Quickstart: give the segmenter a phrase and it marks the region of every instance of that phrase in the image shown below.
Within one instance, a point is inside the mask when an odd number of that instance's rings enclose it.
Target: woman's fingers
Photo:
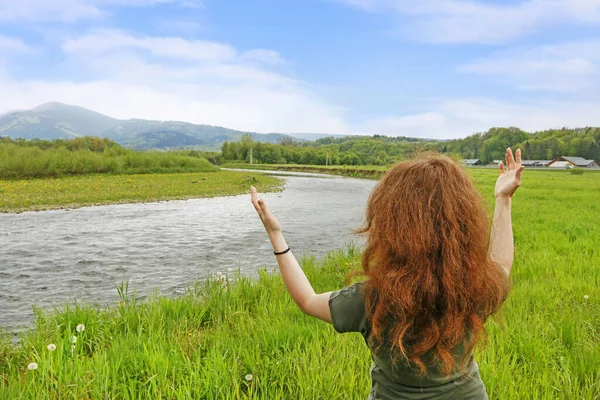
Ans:
[[[509,171],[513,169],[513,165],[514,161],[512,150],[509,148],[507,148],[506,153],[506,160],[507,166],[506,164],[508,171]]]
[[[516,156],[516,162],[520,167],[521,161],[522,163],[521,154],[521,150],[519,149],[517,149],[515,154]]]
[[[269,212],[266,202],[262,199],[259,199],[258,202],[259,207],[261,208],[262,212],[266,214],[267,213]]]
[[[501,174],[504,174],[505,170],[504,164],[501,160],[499,167],[500,167]]]
[[[259,216],[263,217],[261,216],[262,212],[261,208],[259,204],[259,200],[257,191],[255,187],[253,186],[251,186],[251,201],[255,209],[259,214]]]

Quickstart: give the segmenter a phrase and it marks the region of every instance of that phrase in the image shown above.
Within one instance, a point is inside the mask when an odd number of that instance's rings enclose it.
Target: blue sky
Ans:
[[[373,133],[435,138],[461,137],[496,126],[517,126],[527,130],[600,125],[600,0],[419,0],[71,0],[0,0],[0,112],[32,107],[51,100],[79,105],[119,118],[140,118],[189,121],[259,132]]]

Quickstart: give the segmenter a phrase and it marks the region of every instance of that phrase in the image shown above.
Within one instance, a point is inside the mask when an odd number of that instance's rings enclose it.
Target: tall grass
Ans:
[[[93,151],[87,148],[69,150],[67,147],[58,147],[42,148],[35,146],[21,146],[14,143],[8,143],[0,142],[0,179],[17,179],[36,178],[105,173],[114,174],[158,173],[177,172],[213,172],[219,169],[205,159],[172,152],[147,152],[127,150],[117,145],[100,151]]]
[[[369,388],[369,354],[359,334],[338,335],[326,324],[301,314],[288,295],[278,274],[268,270],[260,271],[258,279],[250,279],[223,267],[224,278],[215,276],[206,281],[193,284],[182,297],[168,298],[155,295],[143,303],[124,285],[120,285],[121,302],[105,308],[80,304],[65,307],[55,313],[37,312],[34,330],[25,333],[17,346],[6,337],[0,342],[0,399],[365,399]],[[512,276],[512,291],[500,314],[489,321],[487,345],[478,347],[476,356],[491,399],[591,400],[600,398],[600,225],[600,179],[598,174],[571,175],[567,173],[526,171],[523,186],[515,196],[513,212],[516,252]],[[334,252],[318,262],[309,257],[303,259],[302,265],[318,293],[343,287],[348,272],[359,268],[359,253],[351,247],[343,251]],[[491,208],[495,172],[474,169],[471,175]],[[39,366],[37,370],[28,370],[27,365],[34,362]],[[77,324],[85,324],[85,331],[76,333]],[[71,350],[73,335],[78,337],[75,348]],[[58,347],[54,352],[46,349],[51,343]]]

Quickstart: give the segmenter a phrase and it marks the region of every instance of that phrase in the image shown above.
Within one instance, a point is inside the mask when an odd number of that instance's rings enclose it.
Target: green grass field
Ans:
[[[222,171],[213,172],[121,175],[102,174],[94,175],[81,175],[69,177],[22,180],[0,180],[0,212],[16,212],[64,208],[73,208],[85,206],[105,204],[145,202],[234,195],[248,192],[249,186],[253,184],[262,191],[280,190],[280,180],[273,177],[259,174]]]
[[[257,280],[239,276],[222,265],[227,285],[219,277],[191,286],[186,295],[176,298],[157,297],[140,303],[122,287],[122,302],[104,309],[78,304],[50,314],[39,314],[35,323],[36,329],[25,334],[19,345],[11,344],[7,336],[0,340],[0,399],[365,399],[368,393],[370,359],[362,338],[357,334],[338,335],[329,325],[304,315],[295,307],[276,272],[263,270]],[[516,254],[512,277],[512,291],[500,314],[488,322],[488,345],[479,347],[476,356],[491,399],[584,400],[600,399],[600,174],[571,175],[567,172],[525,171],[523,186],[515,196],[513,210]],[[304,259],[303,266],[318,292],[342,287],[347,272],[359,268],[358,255],[354,249],[334,252],[319,262],[309,257]],[[492,205],[492,191],[496,172],[477,168],[470,171],[488,206]],[[76,332],[77,324],[85,324],[85,332]],[[33,361],[39,366],[36,370],[27,370]],[[58,346],[55,351],[47,350],[49,343]],[[72,336],[78,337],[72,350]]]

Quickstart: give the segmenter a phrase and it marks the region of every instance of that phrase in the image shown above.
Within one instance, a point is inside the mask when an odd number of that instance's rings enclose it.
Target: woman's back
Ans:
[[[465,357],[465,346],[460,345],[455,348],[457,365],[461,360],[466,359],[466,363],[463,368],[458,368],[450,374],[445,374],[434,360],[434,355],[431,351],[423,356],[428,367],[426,373],[422,374],[406,361],[393,355],[393,347],[388,344],[389,340],[385,340],[381,346],[375,345],[370,338],[371,329],[365,307],[364,296],[364,283],[358,283],[337,291],[332,292],[329,302],[333,326],[338,333],[358,332],[362,335],[371,352],[373,362],[370,371],[372,383],[369,398],[385,400],[392,399],[455,399],[476,400],[487,399],[485,387],[479,375],[478,365],[470,354]]]

